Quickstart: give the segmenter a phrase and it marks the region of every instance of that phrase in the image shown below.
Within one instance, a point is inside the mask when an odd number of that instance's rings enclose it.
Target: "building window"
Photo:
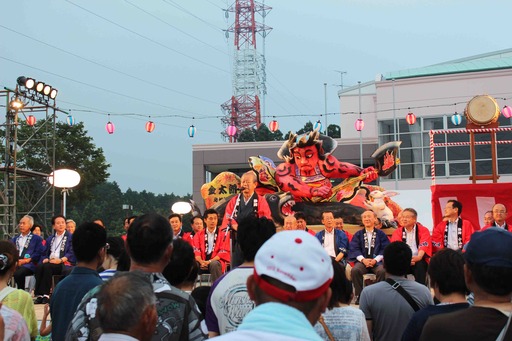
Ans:
[[[389,176],[393,180],[396,176],[400,179],[425,179],[431,177],[429,130],[464,129],[464,123],[458,126],[453,125],[450,119],[451,113],[443,116],[418,118],[416,124],[408,125],[404,118],[397,119],[397,124],[396,134],[393,120],[385,120],[379,121],[379,143],[383,144],[390,141],[398,140],[402,141],[399,153],[400,163],[396,171]],[[471,155],[469,145],[436,147],[434,151],[436,177],[469,177],[471,173]],[[479,145],[475,147],[477,175],[483,175],[492,174],[491,151],[491,144],[486,145]],[[498,144],[497,148],[498,164],[498,174],[512,174],[512,148],[510,144]],[[469,134],[436,134],[433,139],[437,143],[469,143],[470,138]],[[512,132],[497,132],[497,141],[512,140]],[[500,127],[512,127],[511,119],[499,116]],[[475,134],[475,140],[481,142],[490,141],[490,134]]]

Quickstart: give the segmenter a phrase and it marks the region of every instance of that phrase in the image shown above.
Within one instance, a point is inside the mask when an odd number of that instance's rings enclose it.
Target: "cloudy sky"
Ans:
[[[97,146],[103,148],[109,164],[110,180],[117,181],[123,191],[128,189],[185,195],[192,192],[192,144],[223,143],[220,105],[232,95],[233,34],[226,39],[225,29],[233,23],[233,12],[226,18],[225,11],[233,2],[222,0],[53,0],[3,1],[0,25],[0,86],[14,88],[17,76],[29,76],[58,88],[57,106],[82,121]],[[375,79],[376,74],[430,65],[454,59],[510,48],[510,31],[506,15],[512,12],[512,1],[371,0],[267,0],[264,4],[272,7],[264,23],[273,28],[265,42],[268,94],[265,100],[264,122],[278,119],[282,131],[298,130],[309,120],[316,121],[324,111],[324,83],[327,83],[327,106],[330,113],[338,112],[337,91],[341,82],[339,71],[344,71],[343,82],[346,86]],[[106,133],[105,126],[110,118],[117,128],[113,136]],[[150,134],[143,129],[149,118],[156,123],[156,130]],[[196,138],[190,139],[186,130],[192,123],[197,127]],[[339,115],[329,115],[329,123],[343,124]],[[66,116],[60,113],[57,119],[64,121]],[[259,36],[258,47],[263,47]]]

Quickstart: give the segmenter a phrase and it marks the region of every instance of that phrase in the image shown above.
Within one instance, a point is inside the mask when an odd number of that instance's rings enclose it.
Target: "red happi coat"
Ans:
[[[426,227],[419,223],[416,223],[417,232],[419,241],[417,247],[418,247],[418,251],[423,250],[425,253],[424,257],[425,261],[429,262],[430,258],[432,255],[432,241],[431,237],[430,232]],[[395,230],[390,239],[391,242],[399,241],[403,241],[403,235],[404,227],[400,226]]]
[[[444,244],[445,231],[447,227],[447,221],[441,221],[436,227],[435,225],[432,235],[432,249],[434,254],[445,247]],[[462,249],[468,243],[470,239],[472,234],[477,231],[469,220],[466,220],[459,217],[459,219],[462,219]]]
[[[220,258],[220,262],[222,267],[222,271],[225,272],[227,263],[231,262],[230,261],[230,237],[229,232],[227,233],[219,227],[217,227],[218,232],[217,237],[214,248],[212,251],[211,258],[212,259],[217,256],[221,257]],[[192,238],[194,253],[195,256],[200,256],[202,260],[206,260],[206,247],[205,236],[207,228],[205,228],[195,234],[194,238]]]

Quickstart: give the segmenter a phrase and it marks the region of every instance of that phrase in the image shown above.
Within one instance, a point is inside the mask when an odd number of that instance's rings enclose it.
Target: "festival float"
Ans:
[[[270,158],[262,155],[250,157],[248,161],[250,168],[255,172],[258,184],[256,190],[259,195],[264,195],[270,207],[273,219],[277,226],[282,226],[284,217],[300,211],[306,215],[308,226],[321,226],[321,212],[328,210],[343,218],[347,228],[359,229],[361,213],[368,209],[373,210],[382,221],[385,229],[391,234],[396,225],[395,218],[402,208],[390,198],[395,194],[379,186],[368,184],[381,176],[387,176],[395,170],[398,163],[397,153],[401,142],[397,141],[389,142],[379,147],[372,155],[376,165],[364,169],[349,163],[338,160],[331,154],[337,148],[337,141],[315,130],[301,136],[291,133],[276,154],[283,162],[277,166]],[[240,178],[232,172],[221,172],[212,181],[201,186],[201,194],[207,208],[213,208],[222,216],[230,199],[239,192]]]

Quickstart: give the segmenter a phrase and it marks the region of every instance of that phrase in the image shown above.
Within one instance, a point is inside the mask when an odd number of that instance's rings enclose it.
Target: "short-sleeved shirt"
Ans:
[[[372,320],[372,329],[371,333],[374,341],[400,340],[405,329],[414,312],[414,310],[401,294],[396,291],[390,284],[384,281],[365,287],[360,296],[360,308],[364,313],[367,320]],[[389,276],[398,283],[405,289],[418,305],[420,309],[434,303],[429,289],[425,286],[414,281],[395,276]]]
[[[152,340],[163,340],[178,341],[187,340],[194,341],[205,340],[207,331],[201,326],[202,317],[196,304],[194,299],[188,294],[177,288],[171,286],[161,273],[147,273],[153,285],[154,292],[157,297],[157,307],[158,319],[157,328],[154,335],[152,336]],[[102,333],[102,331],[96,316],[97,301],[96,297],[100,287],[98,286],[90,291],[84,298],[78,307],[66,334],[66,340],[98,340]]]

